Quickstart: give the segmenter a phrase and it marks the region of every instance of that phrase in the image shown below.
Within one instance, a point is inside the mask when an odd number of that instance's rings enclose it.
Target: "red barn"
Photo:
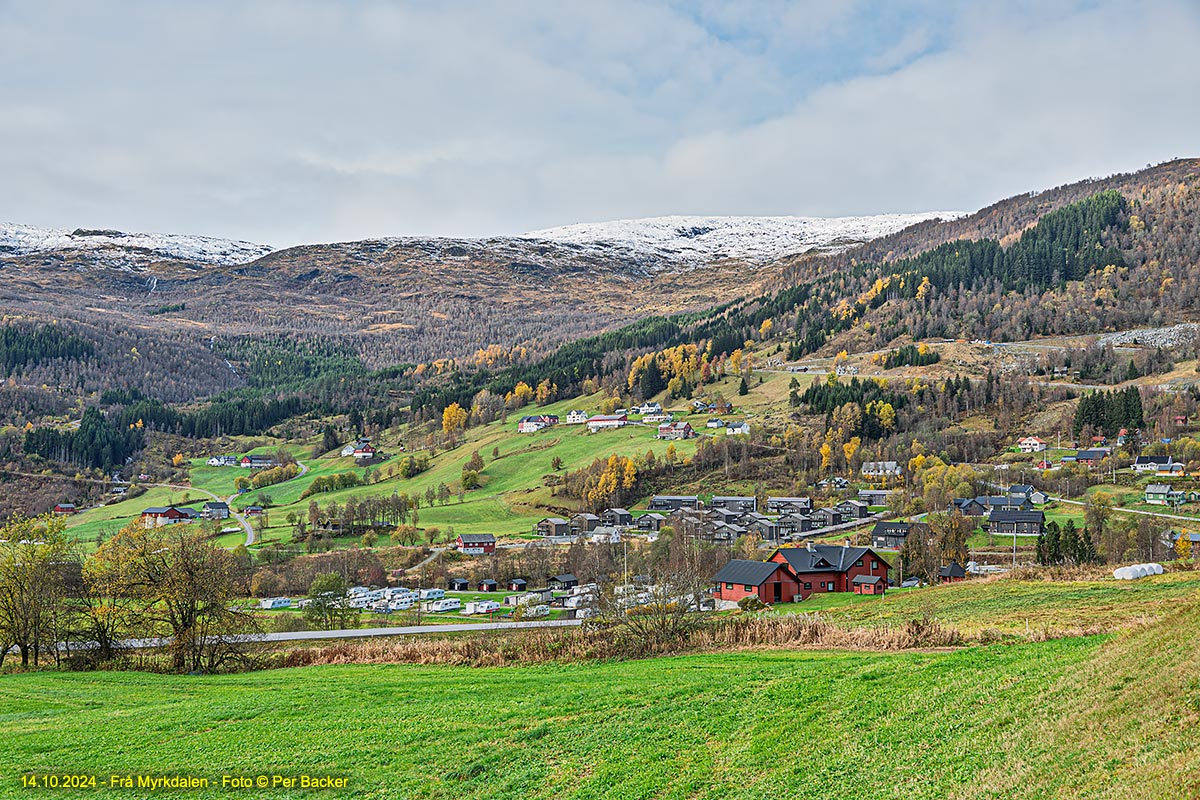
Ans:
[[[713,596],[721,600],[736,602],[746,596],[756,596],[765,603],[793,602],[797,592],[797,582],[794,575],[786,564],[740,560],[731,560],[717,574],[714,579],[716,586]]]
[[[853,592],[853,580],[861,576],[882,578],[885,587],[889,568],[888,562],[869,547],[851,547],[848,541],[842,545],[821,545],[810,542],[803,547],[780,548],[772,554],[770,561],[788,565],[796,577],[798,586],[797,596],[802,600],[816,592]]]
[[[53,513],[57,515],[72,515],[77,513],[76,505],[64,503],[59,503],[53,508]]]

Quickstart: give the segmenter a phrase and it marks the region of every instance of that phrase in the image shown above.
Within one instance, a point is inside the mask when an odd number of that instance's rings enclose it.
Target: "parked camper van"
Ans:
[[[414,604],[414,599],[410,596],[402,596],[391,599],[388,604],[391,611],[402,611],[411,609]]]
[[[464,615],[469,615],[486,614],[494,612],[502,607],[500,603],[492,600],[484,600],[482,601],[476,601],[468,602],[461,613]]]
[[[259,601],[260,609],[268,610],[272,609],[287,608],[291,607],[291,600],[286,597],[276,597],[272,598],[265,598]]]
[[[445,598],[432,601],[428,606],[428,610],[433,613],[438,613],[458,610],[462,608],[462,603],[460,599],[456,598]]]
[[[421,589],[419,592],[419,600],[424,601],[439,600],[445,598],[445,590],[438,588],[433,588],[431,589]]]

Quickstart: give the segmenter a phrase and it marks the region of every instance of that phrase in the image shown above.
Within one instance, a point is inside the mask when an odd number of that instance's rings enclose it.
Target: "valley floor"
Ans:
[[[323,796],[382,798],[760,798],[1195,797],[1200,790],[1200,623],[1194,598],[1180,598],[1152,622],[1113,634],[946,650],[895,653],[761,650],[619,662],[492,668],[369,665],[325,666],[221,676],[166,676],[140,673],[28,674],[0,677],[0,796],[18,796],[23,772],[192,775],[211,778],[215,788],[163,796],[222,797],[221,775],[335,775],[347,778],[349,787]],[[298,790],[253,790],[254,797],[314,796]]]

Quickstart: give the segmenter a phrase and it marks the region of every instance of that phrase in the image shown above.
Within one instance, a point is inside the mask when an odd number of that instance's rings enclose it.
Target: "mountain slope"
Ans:
[[[0,304],[11,313],[33,318],[73,320],[108,340],[115,332],[171,343],[171,349],[188,353],[200,369],[164,382],[158,364],[139,365],[138,389],[164,399],[179,400],[236,387],[238,380],[212,352],[211,340],[245,337],[324,338],[370,367],[468,357],[489,346],[524,354],[547,353],[562,343],[652,314],[702,310],[761,291],[779,276],[781,263],[764,259],[770,252],[817,247],[841,247],[928,214],[846,220],[728,220],[690,238],[661,230],[661,221],[609,224],[593,234],[545,232],[547,238],[503,237],[468,239],[406,237],[299,246],[271,252],[262,246],[192,237],[54,231],[6,226],[0,234]],[[49,382],[51,376],[29,373],[19,382],[37,385]],[[87,386],[104,386],[100,373],[88,373]],[[138,348],[146,359],[151,348]]]
[[[672,216],[578,224],[529,232],[524,238],[570,243],[602,252],[609,248],[626,248],[664,260],[703,263],[726,259],[738,259],[757,264],[816,250],[825,251],[845,249],[929,220],[952,220],[965,215],[961,212],[929,212],[923,213],[831,218],[785,216],[757,217]]]
[[[119,231],[78,229],[71,231],[33,227],[0,222],[0,257],[38,256],[92,261],[95,265],[119,268],[143,267],[159,261],[172,260],[221,265],[241,264],[272,252],[272,247],[247,242],[192,235],[129,233]]]

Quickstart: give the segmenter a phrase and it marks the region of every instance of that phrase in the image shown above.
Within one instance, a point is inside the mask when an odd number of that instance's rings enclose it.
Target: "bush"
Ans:
[[[282,613],[275,616],[270,625],[272,632],[281,633],[299,632],[311,630],[311,628],[306,620],[300,614]]]
[[[757,595],[747,595],[737,602],[738,607],[742,612],[749,613],[759,612],[768,608],[769,606],[763,602]]]

